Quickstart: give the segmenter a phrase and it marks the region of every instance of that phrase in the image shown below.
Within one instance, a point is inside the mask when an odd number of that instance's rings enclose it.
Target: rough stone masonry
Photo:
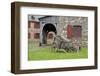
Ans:
[[[87,17],[83,17],[71,16],[45,16],[40,18],[39,17],[40,27],[40,43],[42,44],[46,44],[44,42],[46,41],[46,37],[47,33],[46,32],[54,31],[52,32],[54,32],[58,35],[60,35],[67,39],[68,37],[67,33],[68,33],[67,29],[68,25],[70,25],[74,28],[74,32],[72,33],[75,33],[73,37],[69,39],[75,39],[79,41],[82,47],[87,47],[88,37],[88,18]],[[47,29],[44,31],[42,30]],[[79,33],[79,37],[78,35]],[[76,32],[77,31],[79,32]]]

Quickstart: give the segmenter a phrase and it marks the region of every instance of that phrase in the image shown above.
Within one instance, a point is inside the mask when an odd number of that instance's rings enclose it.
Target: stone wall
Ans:
[[[57,30],[60,30],[56,33],[59,35],[63,35],[66,39],[67,38],[66,33],[67,35],[66,27],[67,29],[67,25],[69,25],[69,24],[73,26],[78,26],[76,25],[82,26],[82,38],[81,39],[79,38],[76,39],[79,40],[80,44],[84,47],[87,47],[88,42],[87,44],[88,38],[88,18],[86,17],[74,17],[68,16],[66,17],[59,17],[59,21],[57,26]]]
[[[82,38],[81,39],[79,38],[76,39],[79,40],[81,45],[84,47],[87,47],[88,42],[87,44],[88,38],[88,18],[86,17],[80,17],[68,16],[64,17],[66,16],[47,16],[49,17],[40,18],[40,19],[41,33],[42,31],[42,30],[45,24],[49,23],[53,24],[56,28],[58,36],[59,35],[63,35],[66,39],[67,37],[67,30],[66,29],[68,24],[69,26],[69,24],[73,26],[77,26],[78,25],[82,27]]]

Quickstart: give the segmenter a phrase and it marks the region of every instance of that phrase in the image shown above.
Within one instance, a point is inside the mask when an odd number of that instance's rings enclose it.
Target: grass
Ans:
[[[63,53],[65,52],[54,52],[56,51],[49,46],[38,47],[38,45],[37,47],[38,43],[30,42],[29,41],[28,54],[28,59],[31,60],[50,60],[63,59],[74,59],[87,58],[88,56],[88,52],[87,48],[82,48],[80,52],[76,53],[78,52]],[[62,49],[61,48],[61,50],[62,50]]]

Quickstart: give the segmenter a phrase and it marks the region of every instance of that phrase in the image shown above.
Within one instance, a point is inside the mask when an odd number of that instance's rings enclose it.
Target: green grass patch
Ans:
[[[50,60],[63,59],[74,59],[87,58],[88,56],[88,52],[87,48],[82,48],[80,52],[76,53],[78,52],[63,53],[65,52],[54,52],[56,51],[49,46],[45,46],[41,47],[37,46],[38,44],[39,43],[34,44],[34,42],[29,43],[31,42],[29,42],[28,51],[28,60]]]

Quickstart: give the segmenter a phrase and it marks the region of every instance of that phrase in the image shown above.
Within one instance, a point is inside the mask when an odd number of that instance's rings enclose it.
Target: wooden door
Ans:
[[[73,37],[73,26],[72,25],[68,25],[67,28],[67,38],[70,39]]]
[[[82,34],[82,27],[80,26],[73,26],[73,37],[77,38],[81,38]]]

